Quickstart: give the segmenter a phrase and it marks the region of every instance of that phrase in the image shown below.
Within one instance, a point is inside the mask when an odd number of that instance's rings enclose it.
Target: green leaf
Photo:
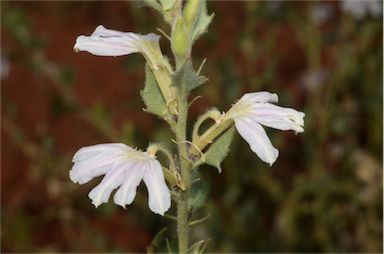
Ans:
[[[147,111],[160,117],[161,118],[165,119],[169,112],[164,99],[160,90],[153,74],[148,65],[146,65],[145,72],[145,86],[141,93],[142,98],[147,108],[146,111]]]
[[[221,167],[220,165],[227,155],[230,149],[230,145],[232,140],[235,128],[233,126],[224,133],[215,141],[211,145],[207,151],[204,156],[204,163],[208,164],[217,168],[220,174],[221,172]]]
[[[196,209],[202,207],[205,203],[209,190],[209,186],[207,182],[199,177],[201,176],[196,168],[193,172],[192,177],[192,183],[190,189],[190,199],[188,200],[189,206],[192,209]]]
[[[174,80],[174,84],[179,87],[181,87],[183,83],[184,83],[189,91],[199,86],[207,81],[207,77],[197,75],[193,67],[191,60],[187,60],[184,64],[180,70],[175,73],[173,78]]]
[[[212,20],[214,16],[214,14],[208,15],[207,12],[206,2],[204,0],[201,12],[193,29],[192,38],[194,40],[195,40],[204,33],[206,32],[208,27]]]

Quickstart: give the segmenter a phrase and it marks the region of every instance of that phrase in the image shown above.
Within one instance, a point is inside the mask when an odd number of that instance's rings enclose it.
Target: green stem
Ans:
[[[186,144],[186,130],[188,110],[188,92],[184,84],[182,84],[180,95],[177,126],[176,127],[176,139],[178,147],[179,155],[179,159],[181,178],[185,185],[185,190],[180,192],[180,196],[177,202],[177,225],[178,243],[179,253],[186,253],[188,250],[188,235],[189,231],[188,218],[188,204],[190,181],[190,164],[187,160],[188,156],[188,152]]]

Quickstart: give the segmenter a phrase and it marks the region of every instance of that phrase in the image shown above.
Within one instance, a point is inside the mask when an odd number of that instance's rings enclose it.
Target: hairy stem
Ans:
[[[186,253],[188,249],[188,235],[189,231],[188,218],[188,204],[190,181],[190,164],[188,160],[188,152],[186,140],[186,130],[188,110],[188,92],[184,84],[181,86],[179,105],[179,114],[176,129],[176,139],[178,147],[179,157],[179,161],[181,177],[185,185],[185,190],[180,192],[180,197],[177,203],[177,223],[178,243],[179,253]]]

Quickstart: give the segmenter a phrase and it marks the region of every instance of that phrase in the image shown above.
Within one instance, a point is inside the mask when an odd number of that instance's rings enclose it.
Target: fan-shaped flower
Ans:
[[[119,188],[114,195],[114,203],[124,207],[132,203],[135,196],[137,187],[143,179],[147,188],[149,196],[149,209],[155,213],[162,215],[170,208],[170,193],[165,181],[161,165],[155,158],[147,153],[136,150],[120,143],[112,143],[108,144],[101,144],[81,148],[73,157],[74,164],[69,174],[71,180],[76,183],[83,184],[100,175],[105,175],[100,184],[95,187],[88,195],[97,208],[100,204],[108,202],[111,192],[115,189]]]
[[[225,116],[234,120],[236,129],[239,133],[247,142],[250,146],[251,150],[257,154],[263,161],[271,165],[276,161],[279,153],[277,149],[272,144],[261,124],[262,125],[281,130],[294,130],[296,133],[303,132],[304,121],[303,119],[305,114],[290,108],[285,108],[271,104],[272,103],[278,103],[278,95],[267,92],[257,92],[253,93],[247,93],[227,112]]]
[[[99,25],[91,35],[87,36],[81,35],[77,37],[76,42],[74,46],[74,50],[79,51],[86,51],[94,55],[101,56],[121,56],[139,52],[145,54],[143,55],[148,56],[151,46],[159,47],[159,42],[160,36],[152,33],[145,35],[136,34],[131,32],[123,32],[107,29],[103,26]]]

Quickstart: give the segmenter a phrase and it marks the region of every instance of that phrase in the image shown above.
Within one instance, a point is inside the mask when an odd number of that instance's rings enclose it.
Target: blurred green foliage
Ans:
[[[209,31],[197,44],[193,51],[196,67],[204,57],[208,58],[202,73],[211,80],[196,90],[205,97],[193,103],[190,123],[212,106],[225,111],[243,92],[265,90],[278,93],[281,105],[292,107],[305,112],[305,132],[301,135],[268,131],[280,153],[279,160],[271,168],[259,160],[242,140],[235,136],[229,155],[224,161],[221,175],[212,167],[202,167],[195,183],[204,190],[197,191],[191,208],[196,209],[196,219],[211,215],[193,227],[192,236],[194,242],[209,237],[207,252],[382,252],[382,194],[383,86],[382,17],[369,14],[361,19],[344,10],[341,2],[256,2],[208,2],[208,11],[217,13]],[[73,30],[73,19],[89,32],[100,23],[115,24],[117,29],[148,32],[164,26],[155,12],[143,8],[137,9],[136,3],[112,2],[73,2],[51,3],[1,2],[2,55],[10,64],[10,75],[2,79],[2,171],[1,232],[2,252],[133,252],[166,250],[164,238],[171,250],[174,246],[175,231],[171,219],[155,216],[148,211],[144,188],[140,187],[134,204],[124,211],[110,203],[95,210],[85,195],[95,183],[79,187],[70,182],[68,176],[71,157],[78,148],[94,143],[118,141],[144,148],[150,140],[172,145],[170,133],[156,117],[140,112],[144,105],[138,97],[144,78],[143,59],[132,55],[118,63],[126,79],[110,79],[120,84],[101,84],[102,88],[96,98],[81,92],[86,82],[98,82],[77,59],[89,56],[88,63],[101,72],[111,61],[100,63],[89,55],[72,55],[63,62],[54,62],[56,52],[48,51],[50,43],[70,54],[73,45],[58,44],[53,32],[54,26],[39,30],[49,20],[61,29]],[[37,102],[47,100],[48,115],[33,116],[42,106]],[[39,90],[38,97],[26,100],[30,90]],[[68,41],[72,43],[81,30],[75,30]],[[129,91],[117,99],[114,90]],[[21,82],[17,75],[33,78]],[[133,86],[128,90],[120,90],[120,86]],[[25,107],[36,109],[25,112]],[[168,230],[160,230],[168,224]]]

